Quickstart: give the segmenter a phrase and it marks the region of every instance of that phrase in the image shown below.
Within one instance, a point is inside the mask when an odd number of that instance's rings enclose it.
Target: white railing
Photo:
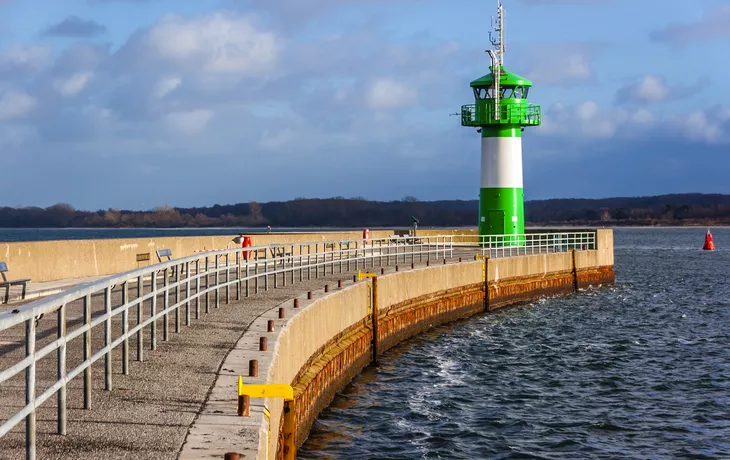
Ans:
[[[487,255],[492,258],[522,256],[547,253],[566,252],[574,250],[597,250],[597,237],[595,231],[586,231],[584,232],[564,232],[534,233],[510,235],[493,235],[479,236],[474,238],[480,249],[482,255]]]
[[[158,338],[158,322],[162,321],[162,341],[168,341],[170,332],[170,315],[174,316],[174,333],[180,332],[182,319],[187,327],[201,315],[201,306],[207,314],[212,305],[217,309],[222,296],[228,304],[233,288],[235,299],[282,285],[371,267],[453,257],[453,236],[435,236],[431,237],[397,237],[380,239],[302,243],[262,246],[203,253],[134,270],[70,289],[62,293],[0,313],[0,390],[14,377],[25,374],[25,402],[11,390],[0,392],[4,397],[16,395],[20,401],[4,408],[22,407],[11,414],[0,413],[4,420],[0,425],[0,439],[25,419],[26,459],[36,459],[36,410],[55,395],[57,400],[57,433],[66,435],[67,386],[71,380],[83,374],[83,408],[91,409],[91,365],[104,358],[105,390],[112,390],[112,351],[121,346],[122,374],[129,375],[130,339],[136,341],[136,360],[143,361],[146,340],[150,350],[156,350]],[[67,368],[68,344],[75,340],[82,351],[81,363],[71,369]],[[103,345],[92,354],[91,332],[94,327],[103,328]],[[55,353],[55,363],[39,369],[38,361]],[[37,387],[44,384],[49,386],[36,394]],[[45,373],[37,378],[37,369]],[[48,319],[55,314],[55,323]]]

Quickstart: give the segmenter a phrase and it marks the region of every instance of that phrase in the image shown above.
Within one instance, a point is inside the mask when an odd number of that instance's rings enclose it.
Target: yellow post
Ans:
[[[372,297],[372,335],[373,333],[372,342],[372,362],[377,363],[378,353],[379,313],[378,290],[378,277],[374,275],[372,282],[372,289],[371,293]]]
[[[294,399],[293,389],[291,385],[283,384],[255,384],[243,385],[241,376],[239,379],[239,387],[238,389],[239,395],[247,395],[253,398],[275,398],[279,397],[289,401]]]
[[[359,270],[358,271],[358,281],[360,281],[365,278],[374,278],[378,276],[375,273],[363,272]]]
[[[239,408],[239,416],[241,411],[241,402],[244,397],[252,398],[284,398],[283,443],[284,460],[295,460],[296,456],[296,418],[294,392],[292,385],[282,384],[257,384],[243,385],[243,378],[239,375],[238,384]],[[264,407],[264,414],[268,417],[268,410]]]
[[[284,460],[296,460],[296,421],[295,400],[284,400],[283,438],[283,448]]]

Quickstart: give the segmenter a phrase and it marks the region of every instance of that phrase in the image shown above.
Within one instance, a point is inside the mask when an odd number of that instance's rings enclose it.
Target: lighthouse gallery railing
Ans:
[[[497,124],[511,124],[523,126],[536,126],[541,124],[541,109],[540,105],[534,104],[520,104],[504,103],[500,105],[498,110],[494,101],[486,101],[479,104],[464,105],[461,109],[461,116],[462,126],[472,126],[476,127]],[[499,111],[499,117],[496,116]]]

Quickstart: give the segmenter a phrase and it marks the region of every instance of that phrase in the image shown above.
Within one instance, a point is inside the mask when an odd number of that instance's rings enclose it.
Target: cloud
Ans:
[[[707,11],[701,20],[694,22],[681,24],[677,23],[669,25],[663,29],[655,31],[650,34],[650,38],[654,41],[677,45],[682,45],[695,42],[707,41],[730,38],[730,5],[725,4]]]
[[[722,106],[673,114],[666,114],[662,112],[653,112],[644,107],[634,108],[605,108],[593,101],[586,101],[573,105],[555,104],[544,111],[542,125],[536,129],[538,133],[545,136],[581,139],[644,140],[653,138],[676,139],[686,143],[705,144],[730,144],[730,106]]]
[[[48,37],[88,38],[100,36],[107,33],[107,27],[92,20],[86,20],[82,19],[77,16],[69,16],[60,22],[49,27],[43,31],[42,35]]]
[[[0,121],[10,121],[23,118],[29,115],[35,108],[37,104],[37,100],[32,96],[24,92],[16,91],[10,91],[0,95]]]
[[[415,103],[418,98],[418,94],[417,90],[406,85],[387,78],[383,78],[373,81],[367,95],[367,105],[374,110],[399,108]]]
[[[527,52],[527,59],[529,66],[526,73],[526,77],[542,84],[557,85],[569,85],[593,80],[595,76],[592,64],[594,58],[600,47],[593,44],[556,44],[554,45],[537,45],[530,48]]]
[[[536,6],[567,5],[590,6],[601,4],[609,4],[614,2],[616,0],[519,0],[523,3],[530,6]]]
[[[79,72],[65,78],[58,78],[54,80],[53,85],[54,89],[60,94],[67,97],[75,95],[82,91],[94,77],[93,72]]]
[[[250,0],[244,3],[244,8],[250,11],[251,9],[268,13],[268,14],[275,23],[283,24],[286,28],[302,26],[315,18],[336,9],[340,9],[355,6],[359,4],[370,5],[374,4],[389,5],[397,4],[416,3],[417,0],[308,0],[304,1],[300,0]]]
[[[174,131],[180,134],[187,135],[196,135],[201,133],[212,119],[215,114],[210,110],[199,109],[197,110],[172,112],[166,115],[165,120],[168,126]]]
[[[730,142],[728,138],[730,134],[730,106],[720,106],[709,109],[693,111],[693,112],[679,116],[674,116],[671,121],[672,127],[678,131],[686,139],[692,141],[710,144],[718,144]]]
[[[645,76],[639,82],[624,87],[619,90],[617,94],[617,100],[620,102],[661,102],[666,100],[670,96],[671,90],[666,84],[663,78],[652,76]]]
[[[157,83],[155,88],[154,95],[156,98],[161,99],[179,87],[182,83],[182,79],[179,77],[165,77],[160,79]]]
[[[536,132],[546,135],[561,135],[566,136],[570,135],[590,139],[607,139],[619,135],[623,137],[631,137],[644,133],[655,124],[655,117],[652,113],[642,108],[634,110],[602,108],[596,101],[586,101],[573,105],[566,105],[558,102],[545,110],[543,116],[543,123]]]
[[[34,73],[44,68],[52,62],[53,53],[53,49],[47,46],[33,45],[16,45],[0,52],[0,80],[5,79],[17,78]]]
[[[278,37],[274,33],[257,29],[249,18],[225,14],[220,12],[193,18],[185,18],[175,15],[169,15],[142,34],[137,40],[133,40],[123,52],[128,53],[131,59],[142,58],[144,63],[155,62],[169,63],[190,69],[195,68],[202,72],[225,73],[240,75],[252,75],[261,74],[271,70],[277,63],[282,46]]]
[[[693,85],[680,85],[672,86],[668,85],[664,77],[658,76],[647,75],[642,77],[638,80],[619,89],[616,94],[616,102],[619,104],[646,104],[657,103],[691,97],[698,93],[699,91],[709,85],[709,79],[703,78]]]

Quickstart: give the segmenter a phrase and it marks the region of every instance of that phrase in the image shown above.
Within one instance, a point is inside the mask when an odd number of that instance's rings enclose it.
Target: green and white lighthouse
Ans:
[[[490,73],[470,83],[475,97],[475,104],[463,106],[461,112],[462,126],[477,128],[481,135],[481,184],[479,210],[479,234],[483,236],[490,235],[520,235],[525,233],[522,155],[522,132],[526,126],[539,126],[541,121],[540,105],[529,104],[527,99],[532,82],[504,69],[504,11],[500,1],[498,5],[498,15],[495,28],[496,38],[489,34],[494,50],[488,50],[491,60]],[[505,244],[521,244],[521,238],[505,238]]]

